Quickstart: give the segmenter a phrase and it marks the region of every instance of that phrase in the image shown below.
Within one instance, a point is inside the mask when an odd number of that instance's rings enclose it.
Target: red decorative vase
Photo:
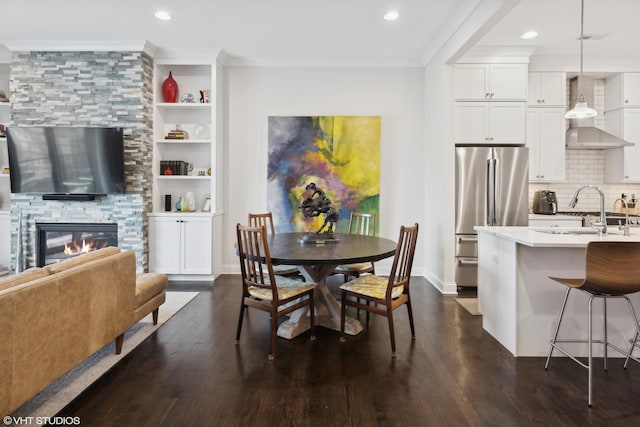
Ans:
[[[173,79],[171,71],[170,72],[168,78],[163,81],[162,87],[162,91],[164,102],[173,103],[177,101],[178,93],[178,86],[177,82]]]

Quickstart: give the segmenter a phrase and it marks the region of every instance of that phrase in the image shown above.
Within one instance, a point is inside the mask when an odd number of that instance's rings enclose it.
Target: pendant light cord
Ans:
[[[583,48],[584,36],[583,32],[584,20],[584,0],[581,0],[581,18],[580,41],[580,74],[578,82],[578,91],[580,97],[583,93],[582,90],[582,85],[583,63]]]

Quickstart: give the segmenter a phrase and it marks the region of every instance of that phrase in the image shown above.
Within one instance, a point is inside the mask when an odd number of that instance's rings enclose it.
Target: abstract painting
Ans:
[[[268,206],[274,217],[276,232],[297,231],[316,231],[322,223],[323,217],[305,218],[299,208],[306,185],[312,182],[322,189],[339,212],[340,218],[336,226],[336,232],[346,232],[351,211],[375,213],[379,224],[380,159],[381,120],[379,116],[269,116],[268,121]]]

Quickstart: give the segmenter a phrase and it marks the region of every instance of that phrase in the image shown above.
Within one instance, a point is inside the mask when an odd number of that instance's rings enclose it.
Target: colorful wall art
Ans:
[[[268,208],[273,213],[276,232],[297,231],[316,231],[322,223],[324,217],[304,218],[299,208],[306,185],[313,182],[324,192],[341,214],[335,232],[346,232],[351,211],[376,213],[379,225],[380,155],[381,121],[379,116],[269,116],[268,121],[268,146],[269,150],[268,179]]]

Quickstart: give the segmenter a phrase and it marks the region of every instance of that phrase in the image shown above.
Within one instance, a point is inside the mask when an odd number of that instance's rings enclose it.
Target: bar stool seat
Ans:
[[[614,241],[594,241],[587,244],[586,257],[586,271],[585,278],[565,278],[549,277],[553,280],[567,286],[554,334],[550,342],[550,347],[545,366],[547,370],[554,348],[569,357],[581,366],[588,369],[588,405],[592,406],[592,363],[593,343],[603,344],[604,352],[604,369],[607,370],[607,348],[614,349],[627,357],[624,367],[626,368],[629,359],[640,361],[631,355],[635,343],[640,333],[640,327],[632,304],[627,295],[640,291],[640,242]],[[558,339],[558,334],[563,317],[569,294],[574,288],[589,294],[588,305],[588,340],[566,339]],[[627,352],[607,341],[607,302],[608,298],[622,298],[627,301],[630,314],[634,323],[636,331],[630,348]],[[594,298],[602,298],[604,319],[603,332],[603,338],[599,340],[594,340],[592,323],[593,303]],[[588,343],[588,362],[585,364],[567,351],[558,343]]]

